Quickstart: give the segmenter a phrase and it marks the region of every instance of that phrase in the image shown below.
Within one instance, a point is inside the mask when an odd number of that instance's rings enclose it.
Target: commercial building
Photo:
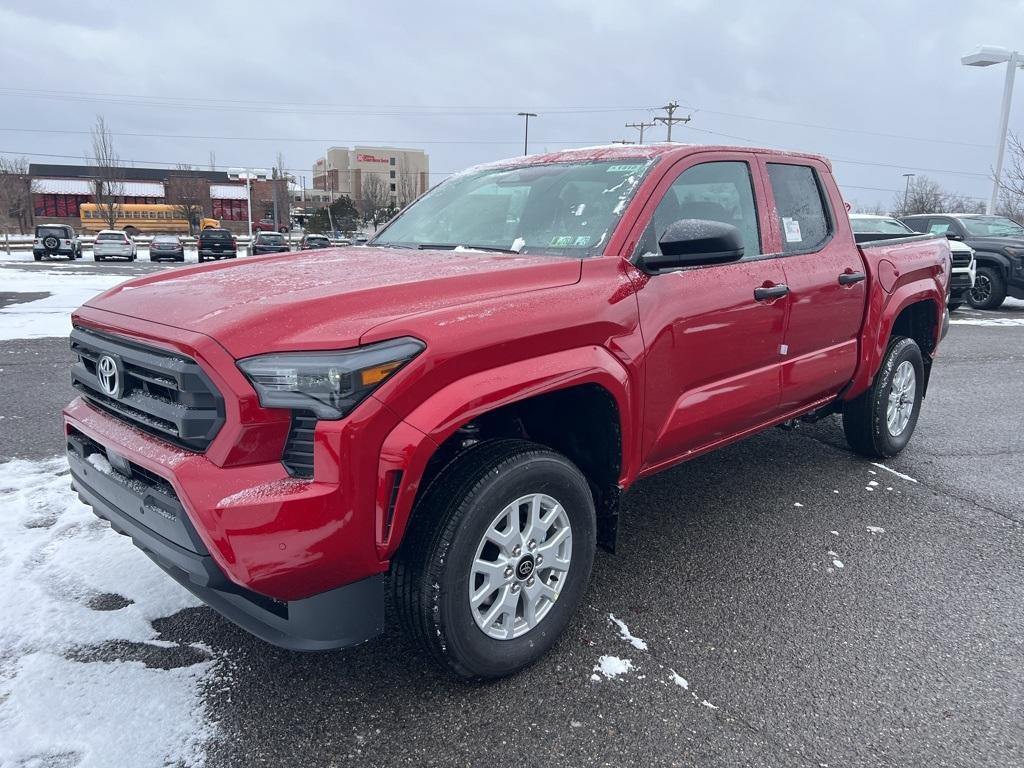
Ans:
[[[366,193],[376,188],[396,207],[403,207],[429,188],[429,159],[427,154],[420,150],[388,147],[357,146],[353,148],[331,147],[313,166],[313,188],[348,195],[359,207]]]
[[[119,203],[156,203],[177,204],[185,199],[198,201],[203,210],[203,215],[221,220],[223,224],[239,232],[247,230],[248,205],[245,183],[231,182],[224,171],[186,170],[159,168],[120,167],[115,175]],[[37,221],[69,224],[77,229],[80,225],[80,204],[95,201],[96,167],[82,165],[30,164],[29,171],[34,215]],[[254,185],[254,201],[258,199]]]

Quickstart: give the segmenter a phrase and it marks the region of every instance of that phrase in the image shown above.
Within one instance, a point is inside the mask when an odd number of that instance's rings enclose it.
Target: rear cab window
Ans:
[[[768,174],[775,201],[779,228],[784,255],[819,251],[833,235],[833,219],[817,172],[811,166],[783,163],[767,163]]]
[[[65,227],[59,226],[40,226],[36,228],[36,238],[44,238],[48,236],[55,236],[61,239],[68,239],[70,236],[68,231]]]
[[[225,230],[217,230],[209,229],[203,231],[200,236],[201,239],[222,240],[227,240],[231,238],[231,236],[229,232]]]

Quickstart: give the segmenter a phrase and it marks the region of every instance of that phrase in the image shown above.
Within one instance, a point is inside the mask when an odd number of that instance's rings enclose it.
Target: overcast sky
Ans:
[[[676,99],[694,119],[672,136],[680,141],[794,148],[828,154],[848,201],[889,205],[908,172],[930,175],[952,191],[987,198],[1005,67],[966,68],[958,60],[980,44],[1024,47],[1024,2],[757,2],[709,0],[615,3],[602,0],[560,0],[481,3],[218,2],[129,3],[6,0],[0,11],[0,153],[28,156],[33,162],[81,162],[47,155],[85,156],[96,113],[107,117],[120,157],[137,164],[189,162],[206,168],[212,150],[219,166],[270,167],[280,150],[287,166],[310,181],[312,163],[328,145],[387,144],[422,148],[429,153],[433,182],[470,164],[522,153],[522,109],[541,113],[531,124],[531,152],[638,138],[624,123],[651,119],[653,107]],[[1020,82],[1009,128],[1024,131],[1024,82]],[[665,138],[661,127],[649,130],[648,137]]]

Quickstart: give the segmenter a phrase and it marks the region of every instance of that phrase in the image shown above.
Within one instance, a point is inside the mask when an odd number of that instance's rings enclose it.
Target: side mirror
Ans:
[[[649,272],[692,266],[728,263],[741,259],[744,253],[744,244],[739,231],[735,226],[715,221],[699,219],[681,219],[671,224],[659,241],[661,254],[647,253],[640,257],[640,266]]]
[[[948,231],[944,233],[948,240],[957,241],[963,241],[964,237],[951,231]]]

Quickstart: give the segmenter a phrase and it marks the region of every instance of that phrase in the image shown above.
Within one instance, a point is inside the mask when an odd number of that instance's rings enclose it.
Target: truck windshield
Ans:
[[[981,236],[991,236],[1020,237],[1024,236],[1024,227],[1009,218],[996,216],[980,216],[978,217],[963,218],[959,220],[970,235]]]
[[[628,158],[612,161],[565,163],[484,169],[456,175],[426,194],[368,243],[372,246],[454,249],[461,248],[581,257],[599,254],[653,160],[645,158]]]
[[[905,234],[912,235],[917,233],[897,220],[885,218],[867,218],[851,217],[850,220],[852,230],[856,234]]]

